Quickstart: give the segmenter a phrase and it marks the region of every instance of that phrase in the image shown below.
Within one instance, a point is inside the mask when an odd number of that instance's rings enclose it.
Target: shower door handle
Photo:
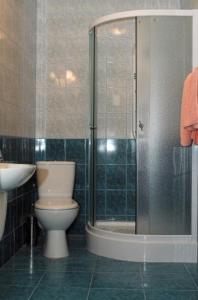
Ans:
[[[89,125],[89,129],[92,130],[94,130],[98,128],[94,125],[90,123]]]
[[[141,130],[142,132],[144,128],[144,123],[140,121],[139,122],[139,127]]]

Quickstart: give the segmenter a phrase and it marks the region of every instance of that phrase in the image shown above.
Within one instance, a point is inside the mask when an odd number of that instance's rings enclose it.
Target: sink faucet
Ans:
[[[4,162],[4,160],[3,155],[1,149],[0,150],[0,163]]]

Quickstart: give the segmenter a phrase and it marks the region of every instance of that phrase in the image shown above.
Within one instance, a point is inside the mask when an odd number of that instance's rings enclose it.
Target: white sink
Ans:
[[[36,165],[26,164],[4,163],[0,163],[0,239],[1,241],[4,231],[6,218],[7,208],[7,203],[8,191],[18,187],[22,185],[30,179],[34,173],[36,169]]]
[[[18,187],[22,185],[26,182],[31,178],[35,171],[36,167],[35,165],[27,164],[4,163],[3,163],[0,163],[0,191],[2,192],[11,190]]]

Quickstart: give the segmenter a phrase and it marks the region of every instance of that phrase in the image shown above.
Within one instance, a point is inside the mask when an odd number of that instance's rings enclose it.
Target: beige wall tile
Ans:
[[[1,109],[0,113],[1,117],[0,128],[0,134],[3,135],[35,137],[36,99],[36,0],[25,1],[7,0],[0,0],[0,85],[0,97]]]
[[[106,137],[109,138],[126,138],[127,136],[127,124],[126,115],[124,114],[107,114],[106,117],[106,124],[107,130]]]
[[[89,41],[88,28],[90,23],[98,17],[120,11],[136,9],[157,8],[180,8],[179,0],[110,0],[106,1],[100,0],[38,0],[37,21],[37,90],[36,137],[41,138],[83,138],[89,136],[88,124],[89,122]],[[116,24],[110,24],[106,26],[102,26],[97,32],[100,42],[97,46],[98,54],[96,76],[97,74],[98,124],[98,137],[115,137],[122,138],[131,137],[132,133],[131,125],[132,100],[132,96],[134,92],[132,78],[132,56],[133,46],[131,37],[134,33],[131,26],[132,22],[127,21],[125,22],[118,22],[117,26],[119,25],[124,32],[123,38],[117,38],[111,33]]]
[[[196,0],[181,0],[181,8],[184,9],[198,9],[198,1]]]

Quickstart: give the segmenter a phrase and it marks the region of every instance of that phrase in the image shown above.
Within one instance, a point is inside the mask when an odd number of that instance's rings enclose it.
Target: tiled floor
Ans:
[[[198,300],[198,264],[172,264],[168,263],[164,264],[147,264],[117,261],[96,256],[87,252],[84,240],[77,238],[70,238],[70,255],[67,259],[53,260],[49,260],[43,257],[41,253],[41,248],[35,248],[31,259],[29,249],[24,247],[5,265],[0,270],[0,300],[24,300],[22,299],[41,300],[51,300],[49,299],[66,300],[177,300]]]

